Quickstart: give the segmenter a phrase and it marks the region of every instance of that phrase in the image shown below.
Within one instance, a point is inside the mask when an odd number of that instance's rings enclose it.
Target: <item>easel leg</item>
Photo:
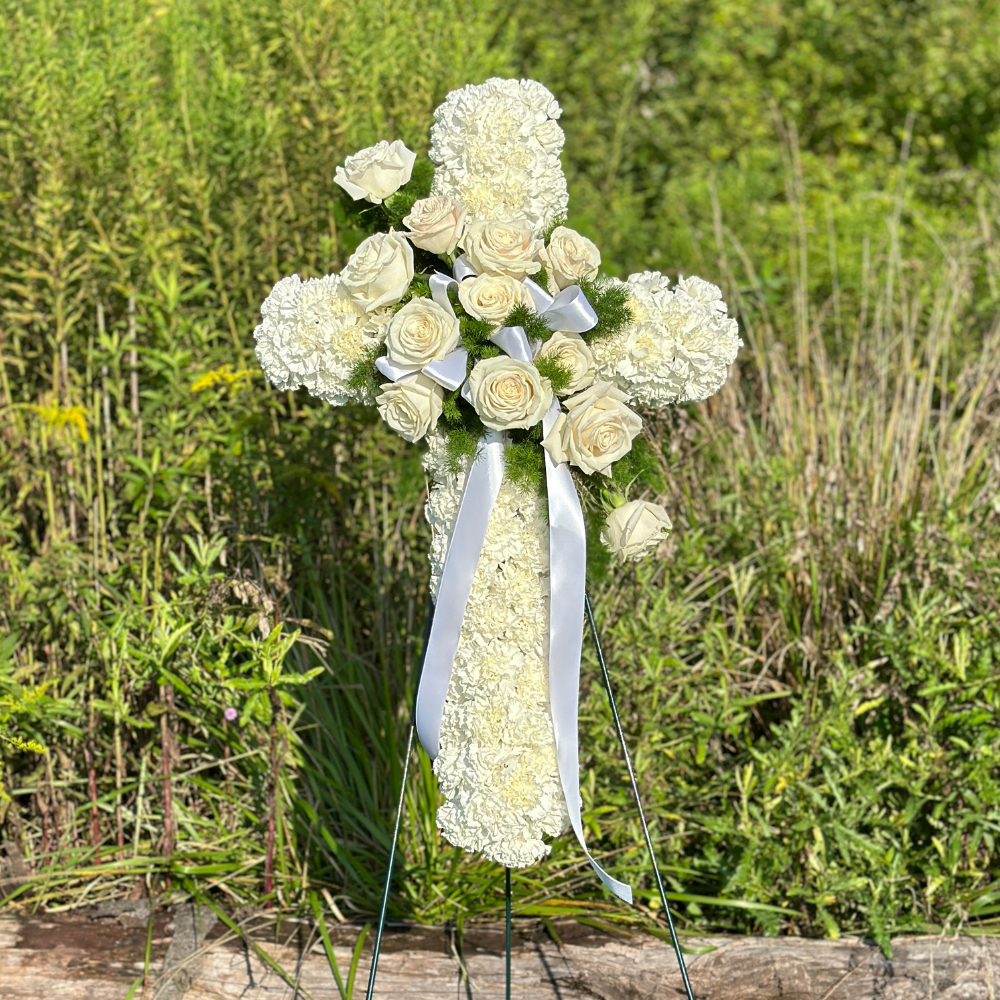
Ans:
[[[378,961],[391,888],[392,874],[405,796],[405,791],[415,734],[415,708],[410,724],[405,754],[397,810],[390,849],[371,966],[365,1000],[373,1000],[374,988]],[[422,649],[417,674],[417,689],[419,689],[419,682],[434,614],[434,603],[430,600],[424,628]]]
[[[413,747],[415,725],[411,722],[404,760],[402,777],[397,810],[388,860],[387,869],[381,904],[366,996],[366,1000],[372,1000],[373,996],[377,967],[390,893],[394,860],[405,796],[405,790],[410,759]]]
[[[694,999],[683,956],[666,896],[647,823],[645,818],[636,777],[617,709],[610,678],[597,629],[589,594],[585,598],[585,608],[596,650],[617,734],[623,751],[640,821],[650,858],[660,898],[688,1000]]]
[[[511,928],[511,868],[505,867],[505,934],[506,956],[506,985],[505,996],[506,1000],[511,1000],[511,939],[512,935]]]

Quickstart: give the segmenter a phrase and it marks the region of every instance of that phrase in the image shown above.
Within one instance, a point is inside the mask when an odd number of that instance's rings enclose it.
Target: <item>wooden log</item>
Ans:
[[[1000,940],[972,937],[901,937],[894,940],[892,957],[887,959],[873,943],[852,937],[837,941],[717,936],[683,938],[697,1000],[997,1000],[1000,996]],[[285,972],[284,977],[220,925],[193,953],[186,929],[191,914],[158,915],[154,927],[153,974],[143,1000],[169,995],[189,1000],[292,1000],[295,991],[287,980],[299,982],[298,1000],[341,1000],[328,964],[313,928],[305,921],[276,921],[269,916],[245,921],[257,945]],[[86,915],[19,916],[0,914],[0,1000],[121,1000],[142,970],[146,924],[127,912],[89,919]],[[612,936],[571,922],[559,923],[560,948],[536,924],[516,925],[512,996],[518,1000],[681,1000],[683,992],[670,945],[642,933]],[[375,993],[380,1000],[474,1000],[504,996],[503,930],[499,927],[467,928],[460,953],[456,935],[443,928],[389,927]],[[337,961],[345,977],[358,927],[337,927],[333,938]],[[172,951],[186,963],[182,977],[163,963],[175,936],[179,944]],[[370,953],[366,947],[354,995],[362,996]]]

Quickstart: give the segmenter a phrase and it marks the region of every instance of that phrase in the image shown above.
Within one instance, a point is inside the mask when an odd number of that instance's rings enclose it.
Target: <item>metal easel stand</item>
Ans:
[[[415,724],[411,721],[408,737],[397,809],[382,896],[366,995],[366,1000],[373,1000],[377,968],[390,894],[395,855],[405,796],[405,789],[408,776],[409,764],[413,748]],[[505,867],[505,948],[506,952],[505,967],[506,976],[505,999],[511,1000],[511,945],[512,923],[511,905],[512,901],[511,886],[511,868]]]
[[[415,730],[415,700],[409,728],[396,814],[380,908],[375,941],[366,994],[366,1000],[373,1000],[375,982],[391,887],[395,856],[405,797],[405,791],[414,744]],[[434,615],[434,603],[432,599],[428,605],[428,613],[425,621],[422,647],[417,670],[415,691],[419,688],[419,683]]]
[[[667,921],[671,939],[682,977],[687,1000],[695,1000],[656,858],[653,845],[645,817],[634,769],[615,701],[609,673],[597,629],[589,594],[585,598],[585,609],[595,646],[616,730],[624,756],[661,903]],[[366,1000],[373,1000],[377,968],[392,881],[392,874],[405,796],[405,790],[416,725],[411,721],[403,765],[403,772],[384,885],[366,995]],[[505,869],[505,946],[506,1000],[511,1000],[511,940],[512,930],[511,910],[512,902],[510,867]]]
[[[585,594],[585,608],[596,650],[616,730],[625,759],[642,829],[653,870],[662,907],[667,921],[671,939],[682,977],[687,1000],[694,1000],[694,998],[682,952],[665,892],[653,845],[645,817],[634,769],[616,705],[610,678],[594,616],[589,594]]]
[[[511,886],[511,867],[505,867],[505,1000],[511,1000],[511,930],[512,926],[511,915],[511,903],[512,899]]]
[[[400,825],[405,797],[405,790],[415,734],[415,723],[411,721],[403,765],[403,771],[397,809],[386,872],[371,966],[365,1000],[372,1000],[383,933],[391,887],[392,875]]]

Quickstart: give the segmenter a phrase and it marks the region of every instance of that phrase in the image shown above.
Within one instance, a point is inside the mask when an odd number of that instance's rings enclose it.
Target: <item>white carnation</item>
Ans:
[[[351,400],[368,403],[374,401],[347,385],[351,371],[368,347],[383,340],[391,310],[381,309],[366,314],[349,296],[338,274],[302,281],[297,274],[278,281],[261,307],[261,322],[254,331],[257,357],[268,380],[279,390],[291,390],[303,386],[316,396],[334,405],[341,405]]]
[[[550,91],[535,81],[492,78],[482,85],[470,85],[450,93],[435,113],[435,123],[432,127],[430,157],[436,165],[432,192],[467,206],[470,221],[527,219],[536,235],[545,231],[556,218],[566,215],[568,204],[567,187],[559,157],[565,136],[555,121],[562,112]]]
[[[678,281],[677,287],[688,294],[692,298],[706,306],[711,310],[724,315],[727,311],[727,306],[722,297],[722,290],[717,286],[696,276],[691,276],[687,278],[681,277]]]
[[[717,286],[696,277],[681,279],[674,290],[668,288],[669,280],[657,271],[630,275],[626,282],[633,322],[615,337],[589,342],[596,361],[597,377],[614,381],[628,393],[632,401],[648,407],[704,400],[719,391],[742,344],[736,320],[727,317],[727,307]]]
[[[559,835],[569,822],[559,776],[548,694],[548,527],[543,500],[504,481],[493,511],[469,598],[441,725],[440,752],[433,765],[445,800],[438,812],[438,827],[451,843],[505,865],[521,867],[534,863],[551,851],[542,837]],[[443,435],[430,434],[426,466],[437,481],[425,508],[432,527],[431,590],[436,595],[447,548],[464,486],[465,472],[448,473]]]

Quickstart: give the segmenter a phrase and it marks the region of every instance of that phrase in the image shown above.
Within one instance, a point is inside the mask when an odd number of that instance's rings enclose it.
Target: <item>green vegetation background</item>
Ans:
[[[338,919],[366,919],[377,902],[426,602],[425,481],[418,456],[371,415],[269,390],[254,364],[255,309],[278,277],[339,269],[358,238],[339,213],[330,177],[343,155],[385,136],[425,150],[431,112],[449,89],[493,75],[531,75],[551,87],[563,105],[572,224],[601,245],[606,270],[696,273],[723,285],[748,342],[727,388],[708,404],[650,419],[676,532],[659,559],[591,582],[661,859],[684,927],[830,935],[944,928],[990,932],[1000,911],[996,838],[1000,825],[1000,461],[999,324],[1000,11],[985,0],[552,1],[438,0],[3,0],[0,20],[0,732],[45,744],[45,754],[3,747],[0,896],[66,906],[147,885],[153,892],[211,891],[227,904],[319,905]],[[581,701],[587,831],[612,871],[638,886],[636,911],[613,908],[567,838],[556,842],[550,862],[516,874],[517,913],[656,922],[660,917],[607,708],[588,649]],[[503,899],[499,871],[444,844],[434,829],[435,786],[423,756],[408,801],[394,913],[432,922],[497,915]]]

